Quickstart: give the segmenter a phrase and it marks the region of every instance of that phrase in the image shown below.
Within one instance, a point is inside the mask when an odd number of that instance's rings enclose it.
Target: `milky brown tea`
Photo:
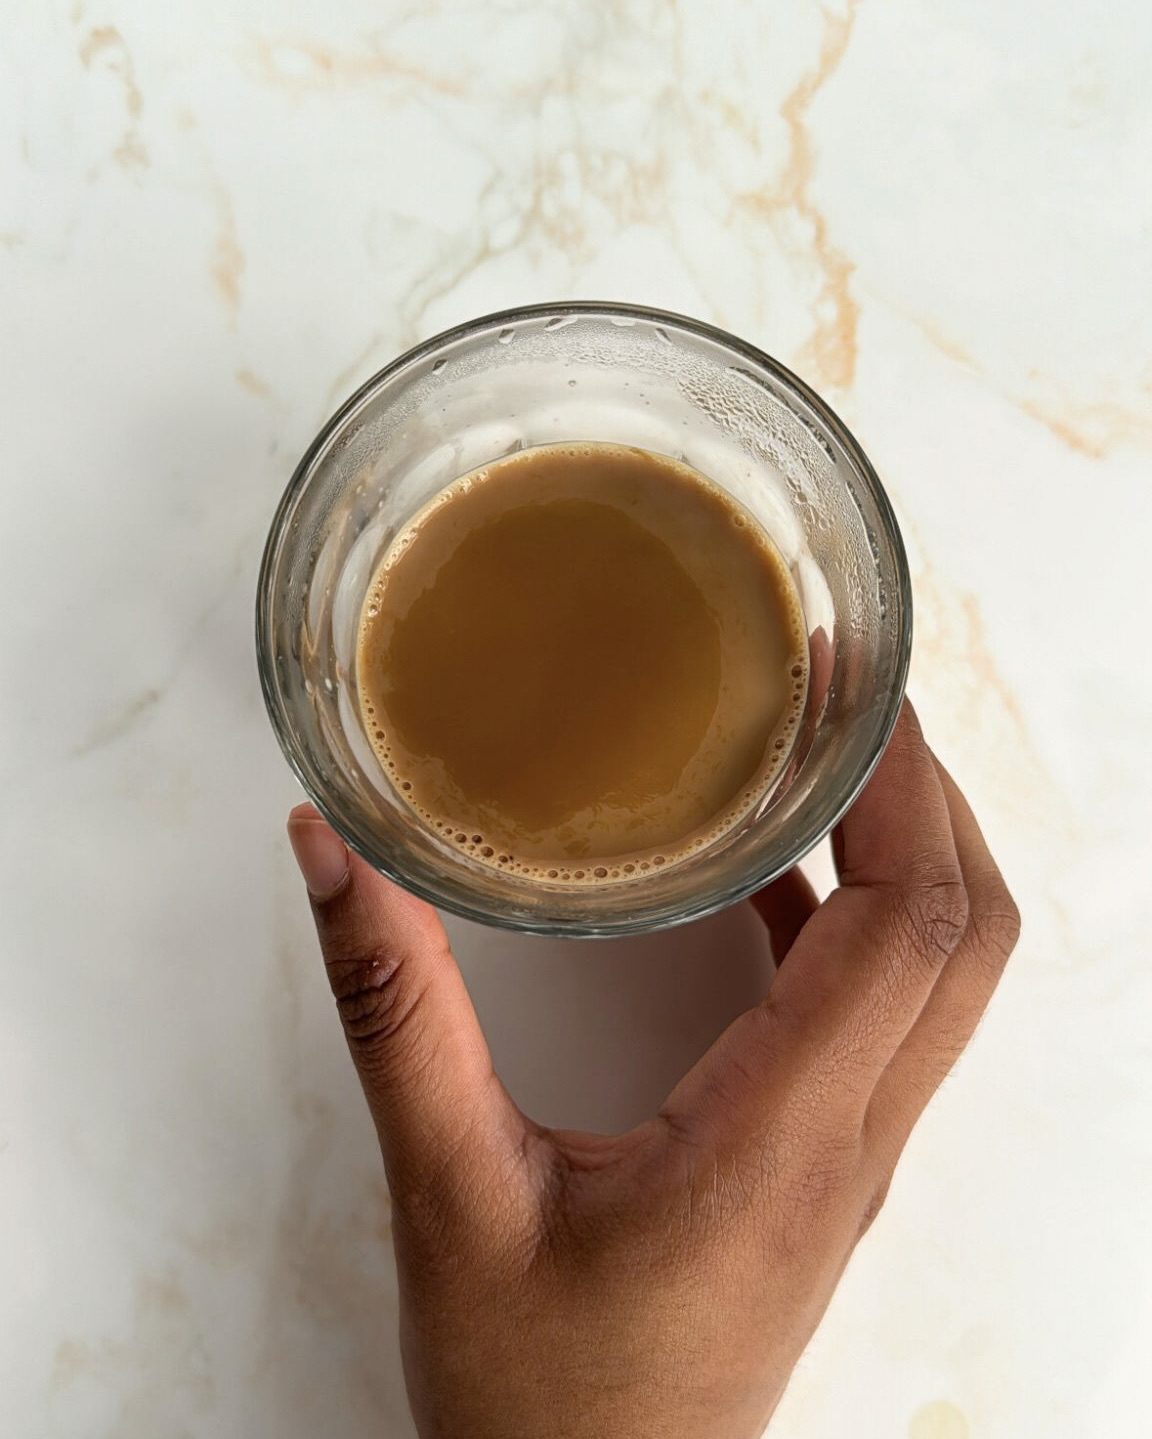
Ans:
[[[597,443],[568,443],[526,450],[460,478],[415,516],[385,553],[364,601],[358,641],[357,682],[363,724],[391,784],[427,826],[480,862],[549,884],[594,885],[631,878],[678,862],[730,830],[771,787],[788,758],[805,700],[808,658],[802,609],[786,565],[759,523],[716,486],[682,463],[644,450]]]

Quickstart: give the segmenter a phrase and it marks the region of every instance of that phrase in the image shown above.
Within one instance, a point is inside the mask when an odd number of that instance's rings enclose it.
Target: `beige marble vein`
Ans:
[[[539,207],[536,203],[519,213],[512,227],[504,227],[499,242],[494,237],[494,227],[486,210],[503,182],[498,175],[493,175],[481,190],[477,206],[476,222],[458,243],[433,252],[432,258],[414,274],[397,302],[396,310],[388,325],[375,328],[352,357],[336,375],[328,389],[325,404],[325,417],[373,368],[425,338],[429,332],[427,314],[438,302],[454,293],[465,280],[490,261],[515,249],[524,239]]]
[[[1063,400],[1041,400],[1028,398],[1016,401],[1024,411],[1043,425],[1062,443],[1074,451],[1093,459],[1102,459],[1114,451],[1127,448],[1152,448],[1152,402],[1144,414],[1108,401],[1088,401],[1071,398]]]
[[[830,240],[827,221],[811,196],[815,156],[806,120],[814,99],[835,73],[850,43],[860,0],[850,0],[842,13],[825,12],[825,31],[816,68],[801,79],[779,109],[788,129],[790,146],[788,161],[773,198],[777,204],[789,206],[810,225],[812,253],[824,277],[814,307],[814,330],[800,357],[826,385],[842,388],[849,386],[854,378],[857,358],[857,323],[860,309],[849,288],[854,265]]]
[[[143,107],[143,98],[138,84],[132,55],[122,33],[113,25],[91,27],[80,41],[78,54],[86,69],[104,69],[118,78],[122,87],[127,124],[122,136],[113,153],[113,157],[124,169],[146,168],[150,164],[148,152],[140,135],[140,123]],[[74,11],[74,20],[81,17]]]
[[[169,1425],[174,1403],[188,1419],[214,1408],[215,1390],[204,1341],[198,1329],[185,1284],[170,1270],[141,1273],[133,1283],[128,1329],[122,1336],[66,1336],[57,1343],[48,1382],[50,1398],[71,1398],[70,1391],[109,1387],[116,1398],[116,1432],[134,1436],[142,1435],[148,1427]]]
[[[237,384],[249,394],[257,398],[269,398],[272,393],[270,385],[250,368],[246,367],[239,367],[234,374]]]
[[[812,309],[812,331],[797,355],[796,364],[817,383],[840,390],[853,384],[857,361],[857,328],[860,308],[850,286],[855,265],[831,239],[827,220],[811,194],[817,156],[808,123],[811,106],[837,70],[850,44],[860,0],[849,0],[843,12],[824,11],[824,30],[817,62],[798,81],[778,109],[788,134],[788,154],[780,175],[759,190],[737,196],[736,207],[768,222],[807,264],[815,264],[819,278]],[[797,226],[800,240],[793,238]]]
[[[157,688],[149,687],[118,708],[113,714],[96,725],[89,735],[71,751],[70,758],[77,760],[84,759],[105,746],[114,743],[132,731],[160,700],[163,694],[163,687]]]
[[[1038,368],[1029,377],[1036,389],[1049,392],[1045,399],[1005,393],[1008,400],[1050,432],[1060,443],[1080,455],[1099,460],[1118,450],[1129,448],[1145,449],[1152,445],[1152,378],[1142,386],[1149,403],[1143,412],[1112,401],[1086,400],[1070,394],[1055,398],[1051,395],[1055,388]],[[939,324],[923,316],[902,312],[941,354],[979,376],[993,389],[1000,390],[1001,386],[964,347],[947,334]]]
[[[216,232],[210,265],[210,274],[216,290],[226,309],[231,324],[235,326],[239,313],[242,296],[242,283],[247,260],[240,243],[232,198],[223,184],[216,182],[212,188],[216,220]]]
[[[917,685],[930,687],[948,712],[948,737],[962,737],[966,746],[983,740],[995,754],[1001,803],[1010,804],[1018,818],[1071,839],[1077,831],[1070,802],[1036,748],[1019,696],[1005,674],[988,640],[979,596],[951,585],[928,556],[917,525],[905,511],[901,521],[910,549],[915,604],[914,691]]]
[[[166,698],[195,652],[207,627],[233,597],[236,584],[243,574],[254,545],[255,535],[247,534],[234,548],[233,557],[216,589],[197,612],[173,648],[161,656],[162,674],[155,684],[146,687],[114,706],[110,714],[97,718],[86,736],[67,753],[70,761],[85,761],[98,752],[112,747],[140,727]]]
[[[255,77],[263,83],[273,85],[295,95],[338,90],[345,87],[390,82],[445,96],[459,96],[464,88],[460,82],[446,77],[435,68],[418,65],[393,52],[372,36],[356,49],[343,49],[318,39],[282,36],[276,38],[256,37],[247,52]]]

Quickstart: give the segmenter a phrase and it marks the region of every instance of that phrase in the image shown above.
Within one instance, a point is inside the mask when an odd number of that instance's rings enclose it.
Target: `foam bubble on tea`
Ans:
[[[645,450],[595,442],[541,446],[493,463],[456,481],[411,519],[383,556],[363,603],[357,651],[357,687],[363,725],[392,788],[426,826],[479,863],[552,885],[594,885],[626,881],[678,863],[733,829],[772,788],[788,759],[807,695],[808,645],[801,605],[787,566],[766,531],[735,500],[687,465]]]

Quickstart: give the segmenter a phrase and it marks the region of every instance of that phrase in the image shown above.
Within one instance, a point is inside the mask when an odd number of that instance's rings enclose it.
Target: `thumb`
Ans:
[[[378,1133],[393,1194],[398,1198],[407,1189],[423,1190],[461,1172],[472,1174],[518,1152],[524,1121],[494,1074],[488,1049],[441,922],[432,907],[389,882],[351,852],[311,805],[296,806],[288,820],[289,838],[308,890],[327,971],[349,1047]]]

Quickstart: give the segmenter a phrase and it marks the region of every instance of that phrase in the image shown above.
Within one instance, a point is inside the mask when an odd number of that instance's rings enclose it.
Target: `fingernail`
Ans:
[[[318,817],[299,817],[294,814],[289,821],[288,834],[296,860],[310,895],[315,899],[325,900],[337,891],[347,878],[349,871],[349,859],[347,847],[335,832]]]

